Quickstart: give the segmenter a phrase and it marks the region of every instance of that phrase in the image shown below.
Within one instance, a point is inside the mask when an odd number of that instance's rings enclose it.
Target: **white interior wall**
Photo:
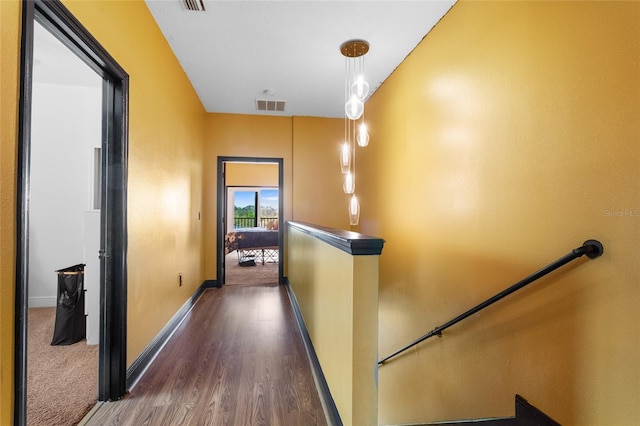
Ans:
[[[85,285],[87,299],[99,297],[99,277],[88,279],[90,272],[99,272],[97,254],[87,254],[87,240],[93,244],[100,239],[99,219],[96,226],[95,214],[87,216],[84,211],[91,211],[94,148],[101,147],[102,79],[47,30],[36,22],[34,26],[34,55],[30,165],[29,227],[29,307],[56,306],[57,280],[54,270],[86,262]],[[87,310],[89,317],[99,318],[99,305],[91,312]],[[91,262],[95,271],[88,270]]]
[[[85,237],[84,212],[91,209],[91,196],[93,177],[93,147],[100,147],[101,129],[101,87],[74,86],[34,82],[32,116],[29,230],[29,306],[56,306],[57,278],[53,271],[85,262],[84,243]]]

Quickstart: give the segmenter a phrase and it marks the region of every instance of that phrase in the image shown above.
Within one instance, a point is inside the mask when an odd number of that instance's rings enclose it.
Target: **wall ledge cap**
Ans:
[[[344,230],[320,226],[302,222],[290,221],[286,221],[289,227],[294,228],[312,236],[328,244],[352,255],[380,255],[384,244],[384,240],[380,238],[366,235],[351,231]]]

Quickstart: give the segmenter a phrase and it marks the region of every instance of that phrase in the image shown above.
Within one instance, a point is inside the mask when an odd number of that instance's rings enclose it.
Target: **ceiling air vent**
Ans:
[[[285,108],[285,101],[263,100],[257,99],[256,102],[258,111],[266,111],[279,112],[283,112]]]
[[[205,8],[203,0],[183,0],[183,2],[187,10],[194,11],[205,11]]]

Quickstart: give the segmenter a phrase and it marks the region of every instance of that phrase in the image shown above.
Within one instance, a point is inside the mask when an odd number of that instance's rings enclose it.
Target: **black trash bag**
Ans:
[[[84,264],[79,264],[56,271],[58,279],[57,303],[55,325],[53,339],[51,345],[70,345],[86,338],[85,302],[84,293]]]

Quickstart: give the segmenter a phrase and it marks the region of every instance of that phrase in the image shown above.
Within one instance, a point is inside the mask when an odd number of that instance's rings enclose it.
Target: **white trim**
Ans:
[[[38,297],[28,297],[28,307],[31,308],[52,307],[56,307],[57,297],[55,296],[42,296]]]

